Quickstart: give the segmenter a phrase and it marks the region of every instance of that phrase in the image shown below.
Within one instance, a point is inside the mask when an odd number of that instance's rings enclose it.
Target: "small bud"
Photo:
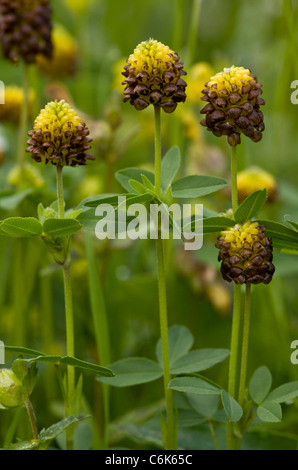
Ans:
[[[22,392],[22,383],[14,372],[10,369],[0,369],[0,407],[7,408],[17,407],[23,405],[26,398]]]

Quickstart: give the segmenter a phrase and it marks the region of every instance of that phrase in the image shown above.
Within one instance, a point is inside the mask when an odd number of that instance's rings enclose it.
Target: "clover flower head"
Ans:
[[[242,134],[248,137],[254,142],[259,142],[262,138],[262,134],[265,128],[263,112],[259,108],[266,103],[261,97],[262,91],[262,84],[257,81],[256,75],[251,74],[250,70],[240,67],[232,66],[215,75],[205,84],[206,88],[202,92],[203,95],[201,100],[207,102],[206,106],[201,110],[201,114],[206,114],[206,117],[200,123],[218,137],[226,135],[231,146],[236,146],[241,143],[240,135]]]
[[[139,44],[134,51],[129,57],[122,73],[126,77],[123,83],[126,87],[124,91],[124,102],[128,101],[138,110],[142,110],[146,108],[151,104],[160,106],[165,112],[170,113],[175,110],[179,102],[184,102],[186,98],[185,89],[187,84],[181,77],[187,74],[183,68],[183,64],[176,52],[171,49],[167,46],[156,40],[150,39]]]
[[[272,264],[273,256],[272,240],[266,236],[266,226],[260,226],[258,222],[253,222],[249,221],[241,225],[238,224],[232,228],[222,232],[217,241],[216,246],[220,250],[218,259],[221,261],[221,271],[223,278],[229,282],[234,282],[237,284],[257,284],[261,283],[268,284],[271,282],[275,269],[274,265]]]
[[[3,53],[5,57],[13,62],[17,62],[22,59],[28,64],[35,63],[37,55],[41,54],[47,57],[51,57],[53,48],[51,37],[52,29],[50,0],[0,0],[0,35]]]
[[[90,133],[85,123],[83,123],[74,109],[63,100],[59,102],[56,101],[48,103],[36,119],[32,130],[27,134],[31,137],[27,142],[29,146],[27,150],[37,162],[51,163],[56,166],[70,166],[85,165],[88,160],[94,160],[94,157],[86,153],[91,147],[90,144],[93,140],[88,137]]]

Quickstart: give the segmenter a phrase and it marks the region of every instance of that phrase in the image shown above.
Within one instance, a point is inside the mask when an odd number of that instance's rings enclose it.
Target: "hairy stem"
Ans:
[[[34,439],[38,439],[38,430],[35,415],[33,408],[33,407],[29,398],[28,397],[25,403],[25,404],[29,419],[32,431],[33,437]]]
[[[64,208],[64,203],[63,184],[63,174],[62,176],[63,167],[59,166],[57,166],[57,189],[58,209],[58,214],[60,219],[63,219],[65,215]]]

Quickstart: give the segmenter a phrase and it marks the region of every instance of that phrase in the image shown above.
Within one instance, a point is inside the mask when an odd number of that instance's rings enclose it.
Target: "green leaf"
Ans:
[[[260,224],[265,226],[266,228],[266,235],[273,238],[275,240],[279,240],[295,244],[298,243],[298,236],[297,232],[282,224],[274,221],[264,220],[259,220]]]
[[[41,224],[43,224],[45,219],[45,209],[42,203],[39,203],[38,206],[37,210],[38,214],[38,218]]]
[[[16,353],[20,355],[37,356],[35,357],[43,356],[44,354],[38,351],[31,349],[23,347],[10,346],[6,345],[5,346],[5,351],[8,352],[12,352]]]
[[[95,196],[89,198],[84,200],[80,205],[80,206],[91,207],[96,207],[101,204],[109,204],[113,206],[117,206],[119,197],[123,196],[128,197],[134,196],[136,194],[128,194],[124,193],[126,194],[103,194]]]
[[[282,418],[282,409],[279,403],[271,402],[264,402],[263,404],[259,406],[257,410],[257,414],[260,420],[264,422],[269,422],[273,423],[276,422],[280,422]]]
[[[202,223],[203,228],[203,232],[204,234],[221,232],[222,231],[228,229],[226,228],[234,227],[236,224],[235,220],[222,216],[217,216],[213,217],[203,218]],[[192,222],[184,227],[184,230],[187,231],[189,226],[193,231],[195,228],[195,220],[192,220]]]
[[[140,183],[142,183],[142,175],[145,175],[152,184],[154,185],[155,181],[155,177],[153,172],[144,169],[132,167],[133,168],[128,168],[118,171],[115,175],[116,179],[127,192],[130,193],[133,191],[136,195],[138,191],[136,191],[130,186],[129,181],[131,180],[135,180],[139,182]]]
[[[43,226],[43,232],[47,235],[56,238],[60,237],[64,237],[72,235],[79,231],[83,227],[77,220],[71,219],[59,219],[51,218],[46,220]]]
[[[96,226],[99,221],[104,218],[107,223],[110,220],[115,223],[115,237],[118,233],[122,233],[127,231],[127,227],[130,222],[135,219],[135,217],[126,215],[126,226],[122,222],[119,227],[118,220],[118,213],[114,210],[110,213],[103,217],[94,215],[96,210],[95,208],[91,208],[85,211],[84,211],[79,215],[78,220],[82,225],[85,230],[93,232],[96,230]],[[142,202],[147,199],[147,195],[139,196],[133,195],[133,197],[127,201],[138,198],[142,198]]]
[[[200,414],[206,417],[207,418],[212,418],[217,411],[218,410],[219,400],[219,396],[217,395],[195,395],[191,394],[193,395],[187,395],[188,400],[192,407]]]
[[[15,444],[12,444],[5,448],[7,450],[37,450],[39,449],[44,450],[50,445],[52,441],[56,438],[70,426],[74,424],[87,418],[87,416],[79,416],[73,415],[68,417],[46,429],[44,429],[40,432],[38,440],[26,441],[22,441]]]
[[[249,392],[251,397],[255,403],[259,404],[263,402],[269,392],[271,388],[272,382],[272,378],[271,374],[269,370],[266,366],[260,366],[254,373],[249,383]]]
[[[177,377],[170,381],[169,387],[170,389],[189,394],[202,395],[221,395],[221,389],[212,385],[208,382],[196,377]]]
[[[271,402],[282,403],[287,401],[292,400],[298,397],[298,382],[296,381],[294,382],[290,382],[282,385],[273,390],[266,398],[266,402]]]
[[[13,237],[31,237],[40,236],[42,233],[42,226],[38,220],[34,218],[12,217],[14,218],[9,218],[4,220],[1,226],[2,231],[7,235]]]
[[[226,349],[203,349],[199,350],[192,351],[185,355],[181,357],[173,363],[171,369],[171,373],[176,375],[184,373],[200,372],[208,369],[219,363],[223,362],[229,355],[230,351]]]
[[[174,218],[172,213],[168,210],[168,206],[159,199],[160,198],[155,197],[155,202],[159,205],[163,212],[167,217],[169,221],[169,230],[170,228],[172,229],[176,231],[176,232],[180,237],[183,242],[185,242],[185,238],[183,234],[183,227],[181,227],[181,221],[177,222]]]
[[[129,207],[134,204],[143,204],[153,199],[153,195],[147,192],[145,193],[136,195],[127,199],[126,200],[124,204],[124,202],[115,208],[115,210],[118,210],[125,207],[126,205],[126,208]]]
[[[241,418],[243,414],[243,412],[242,408],[236,400],[226,392],[226,391],[222,390],[221,395],[222,403],[225,411],[231,422],[238,422]]]
[[[193,337],[190,331],[186,327],[177,325],[171,327],[168,331],[169,352],[170,368],[174,365],[176,361],[187,354],[192,346],[194,341]],[[156,347],[156,353],[160,366],[163,367],[162,352],[161,339],[159,340]]]
[[[290,215],[285,215],[284,219],[285,219],[286,223],[287,221],[289,225],[290,224],[295,231],[298,231],[298,222]]]
[[[247,221],[252,219],[261,208],[262,208],[266,201],[267,197],[267,190],[263,189],[253,193],[245,199],[235,212],[234,217],[237,223],[243,224]]]
[[[174,198],[185,198],[189,199],[202,197],[218,191],[223,188],[228,184],[224,179],[215,177],[208,176],[194,175],[190,175],[192,176],[187,176],[175,182],[172,186],[172,192]]]
[[[136,180],[132,179],[130,181],[129,179],[129,184],[133,190],[134,190],[139,194],[145,194],[146,192],[146,188],[143,184]]]
[[[42,355],[42,356],[31,358],[33,359],[27,359],[28,362],[42,362],[58,364],[63,364],[73,366],[77,368],[92,372],[105,377],[112,377],[114,376],[113,372],[109,369],[98,365],[83,361],[73,357],[67,356],[48,356]]]
[[[155,188],[153,184],[151,182],[146,176],[142,174],[143,175],[141,175],[144,186],[150,191],[154,193],[155,192]]]
[[[65,217],[67,219],[74,219],[74,220],[78,218],[79,214],[80,215],[83,210],[84,209],[79,209],[75,210],[70,210],[66,212]]]
[[[11,211],[15,210],[23,201],[26,197],[32,193],[32,190],[33,189],[29,188],[22,191],[16,193],[10,194],[0,197],[0,208],[4,210]]]
[[[162,160],[161,167],[161,187],[163,191],[167,191],[169,186],[171,185],[175,178],[180,168],[181,160],[180,150],[178,146],[173,146],[175,147],[171,147]]]
[[[84,210],[78,217],[78,222],[82,225],[85,230],[93,232],[95,231],[96,224],[98,223],[99,219],[100,218],[95,216],[95,208],[91,208],[87,210]]]
[[[117,387],[126,387],[151,382],[160,378],[163,374],[161,367],[155,362],[151,360],[144,358],[129,358],[121,360],[109,366],[109,370],[110,368],[116,376],[113,378],[104,378],[100,377],[97,379],[101,382]]]

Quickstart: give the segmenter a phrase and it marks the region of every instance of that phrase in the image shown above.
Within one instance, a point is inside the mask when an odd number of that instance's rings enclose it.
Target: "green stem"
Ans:
[[[57,190],[58,208],[58,212],[59,218],[63,219],[65,215],[64,208],[64,203],[63,184],[63,174],[62,176],[63,167],[61,166],[57,166]]]
[[[66,327],[67,351],[68,356],[74,357],[75,353],[74,348],[74,328],[73,313],[72,290],[71,285],[70,266],[70,262],[66,262],[63,266],[64,283],[65,303]],[[73,366],[67,366],[67,395],[66,412],[66,416],[69,416],[73,414],[73,408],[72,404],[75,390],[75,371]],[[67,445],[67,449],[70,450],[73,448],[73,428],[68,428],[66,435]]]
[[[171,390],[168,386],[171,379],[169,355],[168,332],[167,303],[166,290],[165,257],[163,240],[160,238],[157,239],[157,252],[159,305],[160,323],[160,327],[162,350],[164,381],[164,390],[166,405],[166,423],[165,450],[174,450],[177,448],[175,427],[173,399]],[[159,106],[155,106],[155,187],[158,197],[160,197],[161,189],[161,131],[160,108]]]
[[[73,311],[72,292],[70,270],[70,262],[66,262],[63,266],[64,283],[65,303],[66,325],[67,347],[67,355],[73,357],[75,356],[74,347],[74,330]],[[70,402],[74,392],[75,384],[74,368],[72,366],[68,366],[68,401]]]
[[[209,419],[208,422],[208,426],[214,443],[215,449],[216,450],[220,450],[218,442],[214,428],[213,423],[211,419]]]
[[[24,101],[20,118],[19,133],[18,143],[17,156],[17,161],[19,166],[21,170],[23,169],[24,165],[25,144],[26,136],[26,131],[28,115],[29,90],[29,69],[28,65],[24,64],[23,75],[23,81]],[[21,171],[20,173],[22,177],[22,171]]]
[[[159,104],[154,106],[155,112],[155,186],[156,192],[159,198],[161,191],[161,112]]]
[[[75,353],[74,349],[74,327],[73,306],[71,280],[71,273],[70,269],[71,265],[69,247],[69,243],[68,243],[66,260],[63,265],[64,288],[65,304],[66,330],[67,354],[69,356],[74,357]],[[68,417],[73,413],[72,404],[75,388],[75,369],[71,366],[67,366],[67,386],[66,414]],[[63,182],[62,172],[63,167],[57,165],[57,189],[58,211],[59,218],[62,219],[65,217],[64,205]],[[67,429],[66,433],[67,449],[70,450],[73,448],[73,427]]]
[[[239,395],[238,400],[241,407],[244,400],[246,380],[247,363],[248,353],[249,334],[250,324],[250,317],[251,295],[251,284],[246,284],[245,308],[244,315],[243,335],[242,344],[242,355],[240,372],[240,376]]]
[[[232,324],[231,345],[230,351],[231,349],[229,368],[229,376],[228,391],[231,396],[235,398],[236,390],[237,367],[238,361],[239,335],[240,329],[241,305],[241,286],[234,284],[234,291],[233,318]],[[237,171],[237,156],[236,147],[232,147],[231,170],[232,194],[232,204],[234,215],[238,207]],[[233,422],[227,422],[227,449],[231,451],[234,447],[233,426]]]
[[[33,408],[29,399],[28,397],[25,403],[31,427],[33,436],[34,439],[38,439],[38,430],[35,416]]]
[[[236,148],[238,147],[234,146],[236,147],[232,147],[231,169],[231,176],[232,182],[231,180],[232,190],[232,203],[233,213],[235,214],[236,211],[238,207],[238,197],[237,176],[237,153]]]
[[[230,355],[229,372],[229,376],[228,391],[231,396],[235,398],[236,390],[237,367],[238,361],[238,355],[239,337],[240,327],[241,305],[241,286],[234,284],[234,295],[233,318],[232,329]],[[228,421],[227,428],[227,449],[232,451],[233,447],[233,423]]]

